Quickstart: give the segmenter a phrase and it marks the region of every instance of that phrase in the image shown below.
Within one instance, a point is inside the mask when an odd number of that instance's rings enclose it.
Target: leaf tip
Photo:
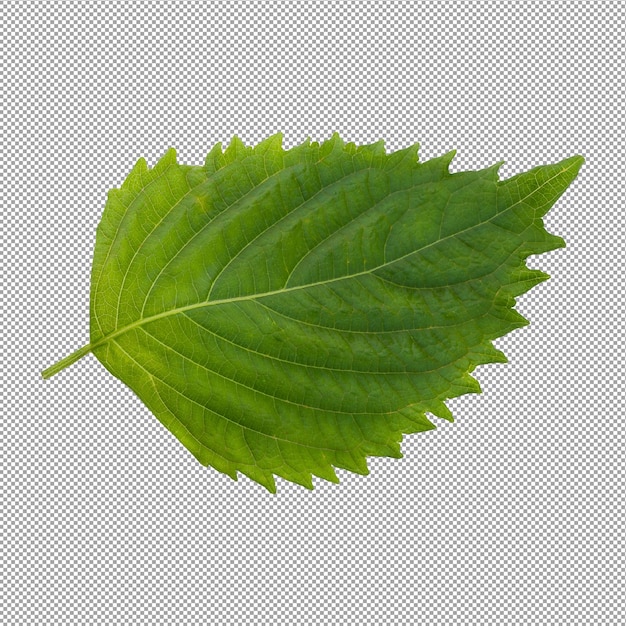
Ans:
[[[320,146],[320,157],[325,157],[334,152],[341,152],[344,148],[344,142],[340,136],[338,132],[334,132],[329,139],[323,142]]]
[[[320,478],[336,484],[340,482],[335,470],[333,466],[329,464],[318,463],[314,469],[312,470],[315,475]]]
[[[466,386],[467,390],[466,393],[470,393],[481,394],[482,392],[482,388],[479,381],[473,376],[466,372],[462,379],[462,383]]]
[[[246,147],[242,140],[235,134],[224,152],[225,159],[229,162],[238,158],[239,157],[244,155],[248,149]]]
[[[548,234],[548,240],[547,245],[550,246],[548,251],[565,248],[567,244],[566,243],[563,237],[549,233]],[[550,277],[546,274],[546,279]]]
[[[177,152],[175,148],[169,147],[165,152],[162,157],[158,160],[153,169],[155,173],[159,173],[168,167],[177,163]]]
[[[255,150],[262,152],[270,150],[282,150],[282,146],[284,137],[282,131],[279,131],[272,135],[271,135],[256,145]]]
[[[509,360],[505,353],[491,344],[492,351],[490,355],[490,362],[499,363],[505,363],[503,364],[509,363]]]
[[[454,422],[454,418],[452,413],[445,403],[441,401],[435,404],[429,408],[429,412],[433,415],[440,418],[450,422]]]
[[[245,474],[255,482],[256,482],[265,488],[268,492],[272,494],[276,494],[277,488],[274,476],[271,472],[266,473],[244,471],[243,473]]]
[[[135,164],[126,178],[123,182],[118,191],[134,191],[141,188],[143,184],[143,179],[145,178],[149,171],[146,159],[144,157],[140,157]]]
[[[572,172],[572,180],[576,176],[585,162],[585,157],[579,154],[577,154],[572,156],[561,161],[561,165],[564,169]]]
[[[428,160],[424,165],[438,170],[442,173],[449,173],[449,168],[453,159],[456,157],[457,151],[453,149],[437,157]]]
[[[501,159],[486,169],[493,175],[494,182],[500,182],[499,172],[502,167],[505,163],[505,159]]]
[[[385,140],[381,138],[381,139],[370,144],[366,146],[362,146],[362,148],[367,149],[374,154],[386,154]]]
[[[205,166],[209,164],[212,161],[223,156],[223,149],[222,142],[217,142],[211,149],[208,153],[205,159]]]

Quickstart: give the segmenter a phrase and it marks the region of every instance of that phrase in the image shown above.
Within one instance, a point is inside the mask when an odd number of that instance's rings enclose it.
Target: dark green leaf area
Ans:
[[[583,160],[578,156],[499,182],[498,165],[479,171],[449,173],[453,153],[420,164],[416,145],[387,155],[381,142],[358,147],[335,136],[320,144],[311,141],[285,151],[279,134],[252,148],[235,138],[225,150],[219,145],[210,151],[203,166],[178,165],[172,149],[150,170],[141,159],[121,188],[110,192],[96,240],[91,291],[91,349],[108,370],[128,385],[199,461],[235,478],[241,472],[273,491],[275,475],[312,488],[312,475],[336,482],[334,467],[367,474],[366,456],[399,456],[403,434],[432,429],[427,413],[452,420],[444,400],[481,389],[470,373],[480,364],[507,360],[491,341],[528,322],[514,310],[515,298],[548,276],[526,267],[526,257],[564,246],[563,240],[546,232],[541,219],[573,180]]]

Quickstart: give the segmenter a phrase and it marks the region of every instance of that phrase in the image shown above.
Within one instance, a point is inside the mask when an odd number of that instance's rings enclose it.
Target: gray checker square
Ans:
[[[55,2],[6,0],[2,2],[2,100],[1,291],[2,375],[0,624],[287,624],[616,625],[625,623],[625,404],[624,209],[625,7],[624,2],[384,1]],[[420,141],[422,160],[456,149],[452,170],[483,168],[503,158],[502,177],[579,153],[587,158],[580,175],[545,220],[549,231],[564,237],[568,247],[529,260],[553,277],[518,299],[518,309],[532,324],[495,342],[511,362],[478,367],[475,373],[484,391],[448,402],[457,421],[403,439],[404,459],[370,459],[368,477],[339,470],[340,485],[316,479],[314,492],[279,479],[276,496],[244,477],[236,481],[198,464],[127,388],[90,356],[46,382],[40,370],[87,341],[90,267],[95,234],[108,189],[119,186],[140,155],[151,165],[172,145],[183,163],[200,164],[210,147],[237,134],[249,145],[282,130],[286,147],[333,133],[360,144],[385,139],[389,151]]]

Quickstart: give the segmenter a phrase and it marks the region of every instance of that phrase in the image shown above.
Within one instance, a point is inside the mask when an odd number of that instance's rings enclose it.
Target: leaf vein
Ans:
[[[279,400],[284,403],[315,411],[319,411],[329,413],[354,416],[352,412],[305,404],[272,394],[268,393],[241,381],[224,375],[218,371],[184,354],[173,347],[164,343],[157,337],[144,328],[140,328],[143,332],[166,349],[176,354],[185,360],[226,381],[242,387],[248,390],[263,396],[268,397],[274,401]],[[393,413],[393,411],[369,411],[368,414],[375,415],[387,415]]]
[[[214,410],[186,395],[159,376],[151,372],[140,363],[119,344],[116,340],[115,342],[119,349],[141,369],[154,379],[158,380],[164,385],[186,400],[193,403],[216,416],[241,428],[275,440],[290,444],[312,449],[326,450],[332,452],[336,452],[342,448],[337,449],[321,446],[306,444],[301,442],[270,434],[264,431],[259,430],[235,420]],[[177,422],[186,427],[176,416],[174,416]],[[202,446],[207,447],[203,442],[199,442]]]

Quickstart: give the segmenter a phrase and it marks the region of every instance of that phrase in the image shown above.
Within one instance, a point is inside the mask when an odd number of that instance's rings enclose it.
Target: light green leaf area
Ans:
[[[419,164],[416,145],[387,155],[382,142],[358,147],[335,136],[321,144],[309,141],[285,151],[279,134],[249,148],[236,137],[224,151],[219,143],[210,151],[203,166],[179,165],[172,149],[150,170],[141,158],[120,189],[111,190],[97,234],[92,272],[90,344],[43,372],[46,378],[91,351],[112,374],[127,384],[198,460],[236,479],[240,472],[275,492],[275,475],[311,488],[313,475],[337,482],[335,467],[367,474],[367,456],[400,457],[402,435],[435,428],[426,414],[453,420],[445,400],[481,389],[470,373],[480,364],[507,361],[491,341],[529,322],[513,309],[516,297],[549,276],[526,266],[526,257],[565,246],[562,239],[545,231],[542,218],[575,177],[584,160],[579,155],[499,181],[498,164],[480,171],[448,172],[454,152]]]

